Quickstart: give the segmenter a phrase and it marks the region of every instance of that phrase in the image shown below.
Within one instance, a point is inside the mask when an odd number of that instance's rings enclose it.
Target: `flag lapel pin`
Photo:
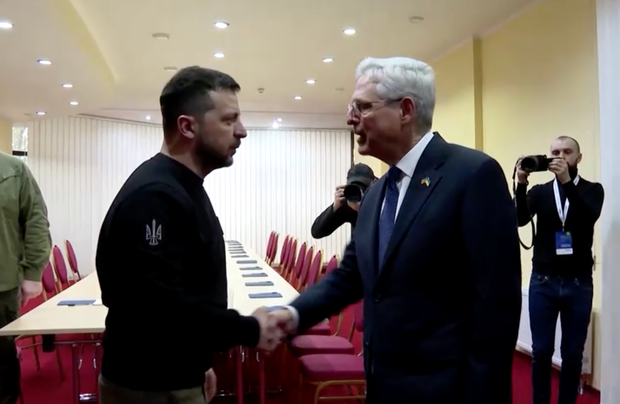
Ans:
[[[430,186],[431,182],[430,183],[430,178],[428,177],[426,177],[421,180],[421,185]]]

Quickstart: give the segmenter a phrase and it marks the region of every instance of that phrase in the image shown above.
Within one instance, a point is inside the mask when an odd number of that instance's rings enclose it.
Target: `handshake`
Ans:
[[[260,307],[251,315],[256,318],[260,327],[260,337],[257,347],[263,350],[270,352],[274,351],[289,335],[294,333],[296,325],[293,317],[290,311],[286,309],[280,309],[270,312],[264,307]]]

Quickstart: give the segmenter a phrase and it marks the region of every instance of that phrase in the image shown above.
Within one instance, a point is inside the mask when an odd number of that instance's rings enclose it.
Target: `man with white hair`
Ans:
[[[397,57],[384,59],[365,59],[358,67],[356,73],[357,84],[349,107],[348,121],[358,136],[359,154],[373,156],[388,164],[391,168],[364,196],[360,208],[354,240],[346,248],[340,267],[283,309],[272,313],[290,334],[301,333],[325,318],[362,299],[364,303],[364,350],[368,402],[386,404],[505,404],[510,402],[512,361],[518,333],[521,304],[521,269],[516,216],[503,171],[495,160],[479,151],[448,143],[431,130],[435,101],[434,72],[428,64],[408,58]]]

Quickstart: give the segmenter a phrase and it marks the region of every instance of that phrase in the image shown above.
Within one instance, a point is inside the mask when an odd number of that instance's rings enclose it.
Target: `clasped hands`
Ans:
[[[260,337],[257,347],[263,350],[270,352],[274,351],[290,334],[294,333],[295,324],[292,316],[289,310],[283,309],[275,310],[270,312],[264,307],[260,307],[252,314],[258,321],[260,328]]]

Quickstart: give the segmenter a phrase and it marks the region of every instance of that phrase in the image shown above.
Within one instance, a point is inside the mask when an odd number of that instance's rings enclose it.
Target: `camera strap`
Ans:
[[[564,231],[565,224],[570,203],[567,197],[566,200],[563,208],[562,209],[561,198],[557,178],[555,178],[553,186],[556,205],[557,210],[559,215],[559,217],[562,223],[562,231]],[[575,185],[577,185],[580,177],[576,175],[576,177],[573,181]]]

